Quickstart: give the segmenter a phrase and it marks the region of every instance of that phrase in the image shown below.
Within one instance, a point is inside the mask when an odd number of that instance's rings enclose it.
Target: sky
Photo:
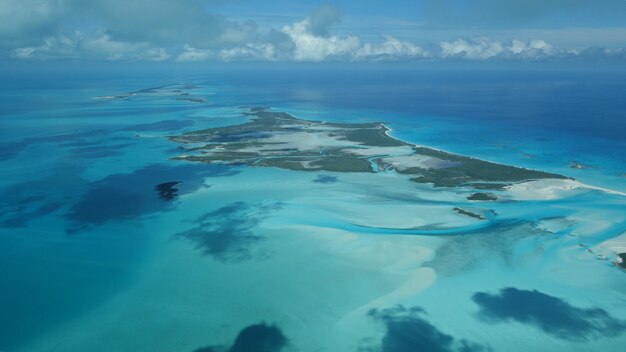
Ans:
[[[591,61],[626,62],[626,0],[341,0],[328,2],[283,0],[1,0],[0,5],[0,61],[144,61],[174,63],[213,61],[228,62],[253,61],[282,62],[376,62],[399,61]]]

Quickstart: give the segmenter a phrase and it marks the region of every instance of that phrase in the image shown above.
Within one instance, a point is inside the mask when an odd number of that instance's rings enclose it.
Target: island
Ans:
[[[198,162],[265,167],[275,167],[301,171],[360,172],[374,173],[381,172],[394,172],[409,175],[414,182],[432,184],[436,187],[453,187],[464,186],[476,189],[501,190],[514,183],[542,179],[568,179],[561,175],[491,162],[413,144],[393,138],[389,134],[390,129],[380,122],[366,123],[339,123],[299,119],[285,112],[281,112],[262,107],[253,107],[243,113],[250,117],[250,121],[242,124],[204,129],[168,137],[171,141],[179,143],[184,153],[174,159]],[[476,200],[495,200],[491,194],[477,194],[472,197]]]
[[[174,84],[172,85],[168,85],[146,88],[121,94],[100,96],[93,97],[94,99],[101,100],[128,100],[138,96],[163,96],[172,98],[176,100],[188,101],[198,103],[206,103],[208,102],[206,98],[201,96],[197,96],[189,92],[197,88],[195,85],[189,84]]]
[[[474,201],[494,201],[498,199],[496,195],[492,193],[487,193],[477,192],[466,198],[469,200]]]
[[[459,214],[467,216],[481,220],[485,220],[486,218],[485,216],[478,214],[475,213],[458,207],[453,208],[453,210]]]
[[[618,253],[617,256],[616,265],[623,269],[626,269],[626,253]]]

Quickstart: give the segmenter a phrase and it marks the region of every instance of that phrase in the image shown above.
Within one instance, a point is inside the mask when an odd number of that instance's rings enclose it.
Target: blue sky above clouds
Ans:
[[[522,60],[527,61],[590,60],[626,61],[626,1],[622,0],[384,0],[349,0],[328,2],[276,0],[255,1],[239,0],[3,0],[0,4],[0,54],[3,60],[26,61],[51,60],[190,62],[207,61],[301,61],[305,62],[358,61]]]

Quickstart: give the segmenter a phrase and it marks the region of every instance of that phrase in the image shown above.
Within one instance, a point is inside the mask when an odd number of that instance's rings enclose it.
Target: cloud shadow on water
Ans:
[[[557,338],[569,340],[584,341],[591,338],[608,337],[613,337],[626,332],[626,321],[612,317],[607,311],[599,308],[581,308],[574,306],[559,298],[534,290],[522,290],[511,287],[507,287],[494,294],[483,292],[474,293],[472,300],[480,306],[479,317],[484,321],[490,323],[497,323],[514,321],[524,324],[533,326]]]
[[[63,203],[45,203],[32,210],[23,210],[23,208],[19,209],[17,214],[10,215],[0,220],[0,228],[4,227],[7,228],[18,228],[25,227],[31,220],[51,214],[55,212],[63,207]]]
[[[426,314],[425,310],[420,307],[414,307],[406,308],[402,306],[381,310],[373,309],[367,314],[376,320],[384,323],[386,327],[386,333],[382,340],[380,347],[361,349],[361,351],[374,352],[374,351],[387,352],[412,352],[416,351],[425,352],[473,352],[492,351],[489,347],[475,343],[462,339],[458,339],[441,331],[424,317]]]
[[[106,145],[100,145],[98,144],[90,146],[85,146],[77,148],[70,149],[69,151],[75,159],[76,158],[87,159],[104,158],[123,155],[123,149],[133,144],[131,143],[120,143],[122,144]]]
[[[196,248],[202,251],[203,255],[209,255],[220,261],[229,262],[238,262],[252,258],[251,245],[262,240],[262,237],[255,234],[254,229],[260,222],[267,218],[270,212],[281,207],[280,202],[269,205],[262,205],[251,206],[243,202],[236,202],[202,215],[194,220],[195,227],[174,236],[185,238],[193,242]]]
[[[70,209],[66,217],[74,226],[67,231],[71,233],[87,229],[111,221],[122,221],[161,211],[171,207],[171,203],[161,197],[159,190],[154,188],[166,181],[177,183],[177,195],[188,193],[192,192],[204,186],[205,177],[231,176],[238,172],[229,167],[222,165],[192,164],[177,165],[178,166],[154,165],[148,166],[130,173],[110,175],[89,185],[87,190]]]
[[[69,165],[58,165],[50,170],[39,179],[22,181],[14,184],[8,185],[0,189],[0,228],[24,228],[32,221],[54,213],[64,208],[71,198],[82,189],[84,181],[78,176],[79,168]]]
[[[199,348],[192,352],[280,352],[287,346],[288,340],[277,326],[260,323],[259,324],[251,325],[241,330],[235,340],[232,346],[228,348],[217,346],[211,346]]]
[[[20,140],[11,142],[4,142],[0,143],[0,160],[7,160],[17,156],[29,146],[49,143],[61,145],[84,142],[86,144],[88,140],[93,145],[100,144],[102,136],[106,135],[107,131],[105,130],[90,130],[92,131],[87,131],[72,133],[63,133],[44,135],[24,138]]]
[[[334,176],[324,175],[318,175],[316,179],[313,180],[313,182],[318,183],[325,184],[329,184],[334,183],[338,181],[338,178]]]

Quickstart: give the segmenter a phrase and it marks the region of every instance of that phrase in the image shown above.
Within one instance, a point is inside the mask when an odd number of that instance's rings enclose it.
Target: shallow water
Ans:
[[[0,192],[3,212],[0,216],[0,351],[193,351],[201,347],[234,345],[236,337],[253,344],[272,339],[275,351],[526,351],[530,350],[575,351],[617,349],[626,342],[626,273],[612,265],[616,246],[626,247],[626,196],[581,188],[552,199],[517,200],[503,192],[499,202],[468,202],[469,189],[443,189],[415,183],[393,172],[371,174],[291,171],[279,169],[197,164],[169,159],[182,151],[164,137],[196,129],[246,122],[244,106],[269,106],[301,118],[350,123],[384,121],[395,138],[488,160],[563,174],[594,186],[626,192],[624,141],[625,81],[603,74],[561,73],[529,75],[501,72],[430,73],[354,74],[351,78],[308,72],[267,73],[233,72],[180,77],[90,78],[50,82],[19,80],[2,82],[0,133]],[[455,212],[455,206],[490,215],[481,221]],[[166,198],[156,186],[177,181]],[[96,98],[123,95],[124,99]]]

